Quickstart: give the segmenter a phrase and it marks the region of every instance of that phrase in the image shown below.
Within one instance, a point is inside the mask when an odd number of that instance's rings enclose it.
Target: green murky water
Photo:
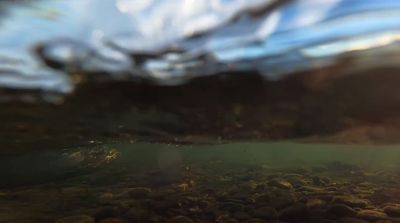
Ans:
[[[135,143],[100,145],[89,147],[73,148],[62,151],[43,151],[39,153],[2,157],[0,176],[1,180],[0,199],[0,222],[165,222],[399,222],[400,190],[400,149],[398,145],[387,146],[309,144],[286,143],[240,143],[216,145],[176,145]]]

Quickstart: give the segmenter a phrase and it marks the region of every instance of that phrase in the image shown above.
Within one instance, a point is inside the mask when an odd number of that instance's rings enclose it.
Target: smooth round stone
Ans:
[[[383,210],[384,210],[384,211],[388,216],[395,217],[400,217],[400,205],[388,205],[386,206],[385,206]]]
[[[271,180],[269,183],[270,186],[274,186],[282,189],[293,189],[293,186],[289,181],[285,180]]]
[[[95,219],[87,215],[79,215],[75,216],[72,216],[59,219],[54,223],[95,223]]]
[[[306,203],[307,208],[310,209],[317,209],[322,208],[326,206],[326,202],[320,199],[314,198],[310,199],[308,199]]]
[[[361,210],[363,211],[359,211],[357,215],[359,218],[364,219],[368,221],[375,221],[383,219],[386,219],[388,216],[383,212],[382,212],[375,210]]]
[[[168,220],[166,223],[194,223],[190,218],[183,216],[177,216],[175,217],[174,217]]]
[[[126,193],[128,197],[133,198],[144,198],[148,197],[151,192],[151,189],[143,187],[139,187],[135,188],[130,188]]]
[[[104,194],[100,194],[97,199],[99,203],[103,204],[107,204],[112,203],[113,199],[114,199],[114,195],[111,193],[102,193]]]
[[[368,205],[368,201],[367,201],[363,199],[351,197],[343,196],[333,197],[333,203],[335,203],[344,204],[349,206],[353,208],[359,207],[360,208],[364,208]]]

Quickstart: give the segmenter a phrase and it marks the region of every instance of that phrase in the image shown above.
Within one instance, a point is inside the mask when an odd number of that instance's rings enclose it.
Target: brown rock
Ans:
[[[343,196],[338,196],[333,198],[333,203],[344,204],[349,206],[353,208],[357,207],[361,208],[365,208],[368,204],[368,201],[367,201],[363,199],[353,197]]]
[[[383,212],[376,210],[361,210],[363,211],[359,211],[357,215],[359,218],[364,219],[368,221],[375,221],[383,219],[386,219],[388,216]]]
[[[383,209],[386,214],[392,217],[400,217],[400,205],[388,205],[383,208],[385,209]]]
[[[269,183],[270,186],[274,186],[282,189],[293,189],[293,185],[288,181],[287,180],[283,180],[273,179],[275,180],[271,180]]]
[[[114,195],[111,193],[102,193],[104,194],[100,194],[97,199],[98,202],[102,204],[108,204],[112,203],[113,199],[114,199]]]
[[[320,199],[314,198],[310,199],[308,199],[306,203],[307,208],[310,209],[317,209],[324,208],[326,206],[326,202]]]
[[[135,188],[130,188],[126,193],[128,197],[133,198],[144,198],[148,197],[151,192],[151,189],[143,187],[139,187]]]

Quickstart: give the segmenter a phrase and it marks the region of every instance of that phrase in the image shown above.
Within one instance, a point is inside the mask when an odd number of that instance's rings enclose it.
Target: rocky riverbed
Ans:
[[[179,166],[134,171],[121,168],[107,168],[90,174],[44,184],[0,190],[0,223],[16,222],[23,223],[45,222],[68,223],[102,223],[157,222],[180,223],[203,222],[234,223],[238,222],[255,223],[269,222],[294,223],[308,222],[323,223],[337,222],[348,223],[381,223],[400,222],[400,172],[393,169],[389,171],[379,171],[342,162],[333,161],[317,165],[302,165],[286,168],[270,166],[266,164],[240,164],[216,159],[201,163],[185,163]]]

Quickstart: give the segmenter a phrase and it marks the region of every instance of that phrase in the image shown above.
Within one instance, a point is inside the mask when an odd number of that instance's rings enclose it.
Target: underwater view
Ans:
[[[0,223],[283,223],[400,223],[400,69],[400,0],[68,0],[0,0]]]

